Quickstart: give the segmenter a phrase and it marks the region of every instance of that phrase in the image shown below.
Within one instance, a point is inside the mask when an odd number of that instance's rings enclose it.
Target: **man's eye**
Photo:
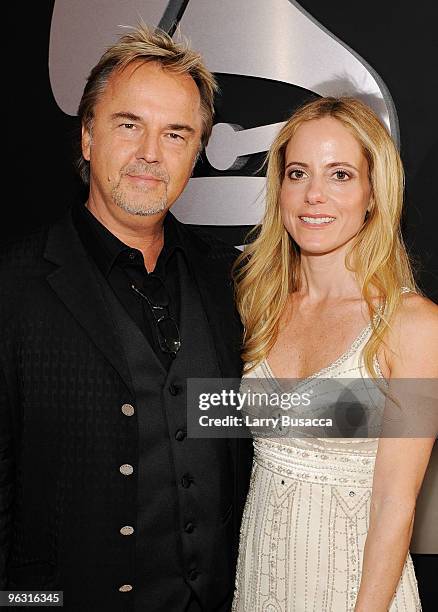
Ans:
[[[167,135],[169,139],[177,141],[180,140],[184,140],[182,136],[180,134],[176,133],[168,133]]]
[[[129,123],[125,123],[121,125],[123,126],[121,127],[123,127],[128,130],[133,130],[135,128],[135,124]]]

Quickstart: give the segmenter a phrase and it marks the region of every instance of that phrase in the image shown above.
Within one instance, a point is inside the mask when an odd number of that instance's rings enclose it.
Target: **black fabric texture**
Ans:
[[[3,589],[63,590],[65,611],[165,610],[179,612],[196,599],[205,610],[228,610],[232,593],[240,519],[248,484],[251,455],[249,440],[177,440],[176,432],[185,428],[184,385],[186,375],[204,376],[216,372],[224,378],[240,376],[240,326],[235,313],[229,272],[236,251],[205,235],[201,236],[174,222],[186,253],[182,274],[190,280],[184,300],[194,298],[201,339],[195,335],[182,352],[168,371],[107,283],[113,303],[102,289],[105,278],[97,279],[98,268],[83,246],[69,214],[54,225],[3,247],[0,259],[0,318],[1,326],[0,381],[0,584]],[[152,597],[168,588],[169,594],[165,607],[156,607]],[[124,463],[133,466],[133,473],[127,477],[119,471]],[[135,527],[132,536],[121,535],[120,528],[126,525]],[[134,415],[126,416],[121,409],[125,403],[134,407]],[[164,528],[171,531],[159,547],[158,538]],[[181,485],[183,475],[194,479],[188,488]],[[196,526],[191,535],[184,530],[188,520]],[[125,583],[134,587],[128,592],[118,591]],[[194,327],[190,317],[181,330]],[[195,349],[199,342],[204,343],[203,352]],[[133,340],[127,353],[128,335]],[[173,394],[178,384],[183,392]]]

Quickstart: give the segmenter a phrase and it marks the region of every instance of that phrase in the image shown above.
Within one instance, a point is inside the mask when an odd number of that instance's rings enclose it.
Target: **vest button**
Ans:
[[[188,522],[185,526],[184,528],[185,532],[189,534],[193,532],[194,530],[194,524],[192,522]]]
[[[182,441],[185,439],[186,435],[186,433],[182,430],[177,430],[175,434],[175,439],[178,441]]]
[[[179,386],[172,383],[173,384],[170,384],[168,389],[170,394],[173,396],[177,396],[180,392],[180,388]]]
[[[181,480],[181,484],[183,488],[189,488],[191,484],[192,480],[190,476],[188,474],[184,474]]]
[[[130,404],[123,404],[121,408],[122,413],[126,416],[133,416],[135,411],[133,406]]]
[[[189,578],[189,580],[194,581],[198,577],[199,573],[196,569],[191,569],[188,576]]]
[[[127,592],[132,591],[133,587],[132,585],[128,584],[124,584],[119,587],[119,591],[122,592]]]
[[[131,526],[124,526],[120,529],[120,533],[125,536],[128,536],[133,534],[134,532],[134,528]]]
[[[126,476],[132,475],[132,474],[134,470],[132,465],[128,464],[122,464],[119,469],[121,473],[122,474]]]

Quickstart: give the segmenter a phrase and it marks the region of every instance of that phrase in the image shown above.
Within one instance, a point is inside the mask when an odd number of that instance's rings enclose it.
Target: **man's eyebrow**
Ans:
[[[142,121],[142,118],[130,112],[126,111],[120,111],[122,112],[117,112],[112,114],[111,117],[112,120],[120,119],[124,119],[135,122],[139,122]]]
[[[139,116],[127,111],[122,111],[111,114],[111,120],[125,120],[135,122],[141,122],[144,120]],[[196,130],[192,126],[185,124],[173,123],[175,124],[168,124],[165,129],[176,131],[182,131],[194,134]]]
[[[168,124],[166,128],[171,130],[178,131],[185,131],[190,133],[191,134],[195,133],[195,129],[191,126],[187,124]]]

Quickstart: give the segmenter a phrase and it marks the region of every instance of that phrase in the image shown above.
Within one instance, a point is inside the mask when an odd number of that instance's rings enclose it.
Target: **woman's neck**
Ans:
[[[355,273],[347,269],[345,262],[345,252],[334,251],[334,252],[318,255],[301,252],[301,259],[300,268],[301,286],[299,292],[303,297],[306,296],[310,301],[319,302],[327,299],[360,298],[361,294]]]

